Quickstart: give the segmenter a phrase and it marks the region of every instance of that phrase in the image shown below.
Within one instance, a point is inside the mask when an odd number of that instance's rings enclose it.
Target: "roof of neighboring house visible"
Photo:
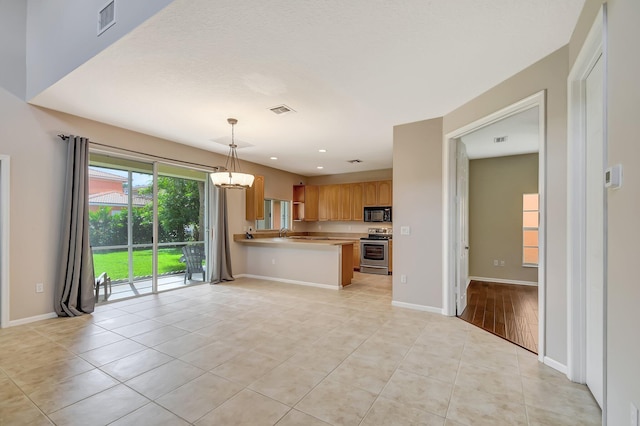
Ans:
[[[106,172],[89,167],[89,178],[93,178],[105,180],[109,180],[122,182],[126,182],[127,178],[122,176],[111,173]]]
[[[126,207],[128,204],[128,195],[123,193],[113,191],[111,192],[107,192],[89,195],[89,205],[116,206],[122,206]],[[138,195],[133,195],[132,200],[132,205],[135,207],[141,207],[151,202],[151,198]]]

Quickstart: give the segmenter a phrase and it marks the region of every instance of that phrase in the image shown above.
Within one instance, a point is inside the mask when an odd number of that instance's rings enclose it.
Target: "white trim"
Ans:
[[[442,315],[444,311],[440,308],[430,306],[414,304],[396,301],[392,301],[392,306],[397,307],[404,308],[421,311],[439,314]]]
[[[537,106],[539,111],[539,179],[538,192],[540,196],[539,207],[540,214],[539,237],[539,249],[540,255],[538,271],[538,283],[539,337],[538,358],[541,363],[545,357],[546,303],[546,92],[542,90],[511,105],[453,131],[445,135],[443,139],[443,224],[442,246],[443,258],[443,315],[455,316],[455,265],[457,255],[455,251],[455,221],[449,219],[454,217],[455,205],[455,140],[478,129],[489,125],[508,117]]]
[[[10,326],[10,228],[10,157],[6,155],[0,155],[0,234],[1,234],[0,247],[0,328],[5,328]]]
[[[55,312],[50,312],[50,313],[38,315],[30,317],[10,321],[8,326],[12,327],[22,325],[39,321],[59,317]]]
[[[567,366],[549,357],[545,356],[544,359],[544,364],[564,374],[568,373],[567,372]]]
[[[567,218],[567,377],[573,382],[586,383],[586,263],[585,240],[586,219],[585,204],[586,183],[584,177],[586,173],[585,124],[585,79],[603,52],[603,10],[602,7],[569,74],[567,83],[568,89],[568,146],[567,195],[568,201]]]
[[[524,285],[529,286],[538,286],[537,282],[526,281],[507,279],[496,278],[478,277],[473,276],[468,278],[472,280],[488,282],[492,282],[506,284]]]
[[[290,284],[300,285],[321,288],[329,289],[334,290],[339,290],[342,288],[339,286],[334,286],[326,284],[317,283],[295,280],[264,276],[249,274],[239,274],[235,276],[238,278],[245,277],[250,278],[261,279],[271,281],[275,281]]]

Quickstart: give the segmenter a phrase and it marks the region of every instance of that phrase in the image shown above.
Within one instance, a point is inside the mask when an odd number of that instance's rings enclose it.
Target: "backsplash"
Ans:
[[[369,228],[373,227],[388,228],[392,227],[392,223],[374,223],[354,222],[344,221],[346,222],[326,221],[321,222],[294,222],[292,226],[294,232],[328,232],[351,233],[367,233]]]

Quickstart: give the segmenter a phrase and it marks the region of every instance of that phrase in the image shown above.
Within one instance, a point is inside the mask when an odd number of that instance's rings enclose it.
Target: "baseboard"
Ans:
[[[492,282],[506,284],[524,285],[531,286],[538,286],[538,282],[524,281],[507,279],[495,278],[480,277],[470,276],[469,279],[471,280],[487,282]]]
[[[259,279],[271,281],[275,281],[290,284],[300,285],[321,288],[329,289],[334,290],[340,290],[340,287],[325,284],[309,282],[294,280],[279,278],[249,274],[239,274],[235,276],[238,278],[245,277],[250,278]]]
[[[566,375],[568,370],[567,371],[567,366],[556,361],[550,358],[545,356],[544,359],[544,364]]]
[[[38,321],[43,320],[54,318],[59,316],[54,312],[49,313],[15,320],[13,320],[9,321],[9,327],[12,327],[26,324]]]
[[[410,309],[440,314],[441,316],[443,313],[443,309],[424,305],[413,304],[404,302],[392,301],[392,306]]]

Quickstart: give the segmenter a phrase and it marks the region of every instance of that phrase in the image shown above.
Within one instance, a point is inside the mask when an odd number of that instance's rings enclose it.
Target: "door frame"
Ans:
[[[443,281],[443,315],[455,316],[456,304],[455,285],[458,254],[458,248],[455,239],[456,233],[455,206],[456,182],[456,146],[455,141],[467,134],[506,118],[532,108],[538,107],[539,115],[539,127],[538,131],[539,143],[539,179],[538,184],[540,216],[539,231],[538,299],[539,321],[538,339],[539,345],[538,356],[539,362],[544,362],[546,352],[545,347],[546,291],[546,91],[542,90],[528,97],[451,132],[445,135],[443,139]]]
[[[0,155],[0,233],[1,237],[0,242],[0,301],[0,328],[4,328],[9,327],[10,315],[9,308],[10,310],[10,270],[10,228],[9,224],[10,214],[10,157],[6,155]]]
[[[607,164],[607,78],[606,25],[606,2],[600,10],[568,76],[568,216],[567,239],[567,278],[568,288],[567,325],[567,377],[573,382],[586,383],[586,317],[587,313],[586,296],[586,256],[585,243],[586,221],[586,183],[584,178],[586,174],[586,136],[585,132],[586,118],[586,106],[585,91],[586,79],[598,59],[602,56],[604,85],[603,102],[603,128],[604,164]],[[604,225],[603,326],[603,419],[606,423],[607,382],[606,377],[607,353],[606,349],[607,335],[607,190],[604,194]]]

